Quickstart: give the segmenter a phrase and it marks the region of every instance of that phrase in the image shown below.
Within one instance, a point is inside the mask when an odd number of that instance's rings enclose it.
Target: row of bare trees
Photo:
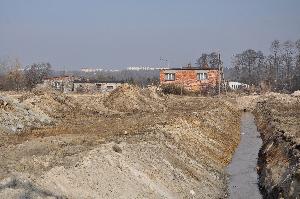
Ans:
[[[13,90],[17,91],[22,90],[32,90],[37,84],[42,82],[42,80],[50,74],[51,70],[51,65],[48,63],[35,63],[31,65],[29,65],[24,68],[22,68],[20,62],[16,59],[14,60],[9,60],[1,61],[0,66],[0,90]]]
[[[280,42],[279,40],[275,40],[271,43],[270,50],[270,55],[264,55],[263,52],[250,49],[246,50],[241,53],[234,55],[232,62],[234,67],[232,72],[231,79],[252,85],[260,86],[260,85],[264,84],[270,89],[276,91],[284,90],[288,91],[292,91],[300,89],[300,40],[294,42],[290,41]]]

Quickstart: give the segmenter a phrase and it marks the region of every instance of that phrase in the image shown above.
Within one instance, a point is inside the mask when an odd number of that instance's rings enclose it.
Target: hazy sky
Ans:
[[[168,58],[173,66],[177,67],[190,62],[195,63],[196,58],[204,52],[220,50],[226,66],[230,65],[231,54],[238,53],[247,48],[259,49],[268,52],[271,41],[275,39],[284,40],[293,40],[300,39],[300,0],[191,0],[74,0],[0,0],[0,59],[10,56],[19,58],[23,65],[44,61],[49,62],[57,68],[78,69],[84,66],[102,66],[118,68],[127,67],[131,65],[161,65],[160,56]]]

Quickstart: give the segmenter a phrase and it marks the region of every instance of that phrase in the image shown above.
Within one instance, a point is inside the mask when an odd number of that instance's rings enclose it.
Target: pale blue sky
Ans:
[[[0,0],[0,59],[7,56],[19,58],[23,65],[42,61],[49,62],[57,68],[78,69],[84,66],[104,66],[118,68],[123,68],[133,65],[161,65],[160,56],[167,57],[170,61],[172,66],[181,66],[189,62],[195,63],[195,59],[205,52],[220,50],[227,67],[230,63],[231,55],[248,48],[259,49],[268,52],[271,41],[275,39],[284,40],[293,40],[300,39],[300,0],[159,0],[52,0]]]

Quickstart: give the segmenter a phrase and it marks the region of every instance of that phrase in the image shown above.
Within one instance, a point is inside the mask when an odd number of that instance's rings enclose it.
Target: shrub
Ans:
[[[181,86],[177,84],[169,83],[170,84],[165,84],[161,85],[161,89],[162,93],[167,94],[181,95],[182,94],[188,94],[188,91]]]
[[[201,95],[208,96],[213,96],[218,94],[218,89],[217,85],[216,87],[208,85],[204,87],[203,87],[200,93]]]

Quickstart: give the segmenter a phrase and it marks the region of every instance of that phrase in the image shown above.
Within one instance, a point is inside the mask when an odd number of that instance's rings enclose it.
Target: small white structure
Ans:
[[[228,82],[228,84],[230,88],[230,89],[235,90],[241,89],[244,88],[249,88],[249,85],[247,84],[242,83],[238,82]]]

